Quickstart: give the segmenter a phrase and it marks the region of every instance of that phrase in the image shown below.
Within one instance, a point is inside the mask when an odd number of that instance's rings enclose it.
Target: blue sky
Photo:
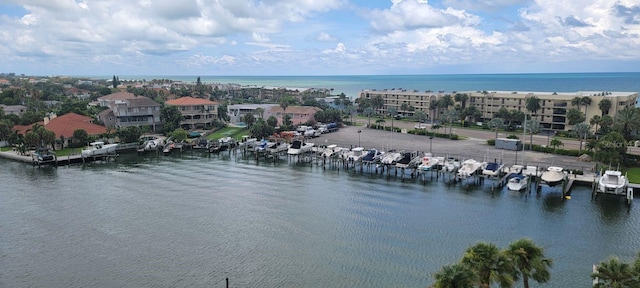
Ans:
[[[158,0],[0,0],[0,71],[39,75],[347,75],[392,74],[542,73],[551,72],[640,72],[640,4],[635,0],[391,0],[184,0],[180,1]]]

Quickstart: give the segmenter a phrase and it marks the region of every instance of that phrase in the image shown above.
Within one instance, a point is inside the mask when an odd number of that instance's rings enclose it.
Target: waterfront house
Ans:
[[[68,145],[74,143],[73,132],[78,129],[84,130],[91,136],[99,136],[107,132],[107,128],[93,123],[93,118],[74,113],[70,113],[59,116],[52,113],[45,117],[43,122],[37,122],[42,125],[47,129],[55,133],[57,139],[64,142],[64,147],[68,147]],[[16,131],[20,134],[23,135],[30,131],[35,123],[30,125],[17,125],[12,129]]]
[[[180,121],[180,125],[184,130],[197,129],[208,129],[212,127],[218,117],[217,114],[218,102],[211,101],[207,99],[195,98],[187,96],[167,101],[165,105],[173,106],[177,106],[184,118]]]
[[[103,123],[106,127],[124,128],[132,126],[148,126],[153,131],[157,131],[162,125],[160,118],[160,114],[161,104],[154,101],[149,98],[143,96],[139,96],[126,92],[117,92],[98,98],[101,107],[109,107],[97,115],[99,121]]]
[[[266,113],[262,115],[258,115],[256,109],[260,108],[264,109],[264,113],[272,107],[280,106],[277,104],[234,104],[227,106],[227,114],[229,117],[231,123],[238,123],[243,122],[243,117],[248,114],[252,114],[257,119],[262,116],[265,120],[269,117],[265,117]]]
[[[285,114],[288,114],[291,118],[292,124],[295,125],[306,123],[316,122],[314,117],[315,113],[322,110],[321,108],[310,106],[288,106],[284,112],[281,106],[273,106],[266,110],[263,118],[268,119],[271,115],[277,118],[279,124],[283,123],[282,119]]]

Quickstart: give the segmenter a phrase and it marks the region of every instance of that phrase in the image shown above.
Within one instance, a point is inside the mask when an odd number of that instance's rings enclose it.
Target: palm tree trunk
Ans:
[[[528,275],[524,274],[523,277],[523,282],[524,288],[529,288]]]

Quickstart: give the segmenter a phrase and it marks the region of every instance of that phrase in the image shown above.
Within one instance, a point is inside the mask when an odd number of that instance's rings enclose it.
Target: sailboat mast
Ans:
[[[524,123],[523,128],[524,126],[523,133],[523,138],[522,153],[522,164],[524,167],[525,163],[524,159],[525,157],[526,137],[527,123],[527,115],[525,112],[524,117]]]

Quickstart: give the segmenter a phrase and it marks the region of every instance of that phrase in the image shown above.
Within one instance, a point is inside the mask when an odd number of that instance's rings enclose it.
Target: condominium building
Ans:
[[[509,110],[521,111],[533,116],[539,121],[544,130],[567,131],[572,129],[567,118],[567,112],[572,108],[578,109],[585,114],[587,121],[596,115],[603,115],[607,114],[613,117],[619,111],[627,107],[635,107],[636,98],[640,96],[638,92],[603,92],[589,91],[567,92],[530,92],[508,91],[475,91],[471,92],[454,92],[450,94],[453,99],[457,93],[468,95],[465,106],[476,106],[482,114],[482,120],[486,121],[492,119],[497,112],[503,107]],[[438,114],[443,112],[432,106],[434,102],[440,99],[447,94],[443,91],[438,92],[413,90],[409,91],[401,89],[387,89],[383,90],[367,90],[361,91],[359,97],[365,99],[372,99],[380,95],[384,101],[383,109],[377,109],[379,113],[388,113],[390,107],[394,107],[398,113],[411,116],[417,111],[424,111],[429,118],[438,119]],[[526,107],[527,99],[534,97],[539,99],[540,109],[534,113],[530,113]],[[588,105],[573,106],[572,101],[576,97],[592,99]],[[609,111],[601,111],[600,102],[607,98],[611,104]]]
[[[101,106],[109,108],[97,114],[98,120],[108,127],[123,128],[134,126],[140,127],[143,126],[149,126],[152,131],[156,131],[163,126],[160,117],[161,104],[154,101],[149,98],[143,96],[139,96],[126,92],[118,92],[101,97],[97,99]]]

